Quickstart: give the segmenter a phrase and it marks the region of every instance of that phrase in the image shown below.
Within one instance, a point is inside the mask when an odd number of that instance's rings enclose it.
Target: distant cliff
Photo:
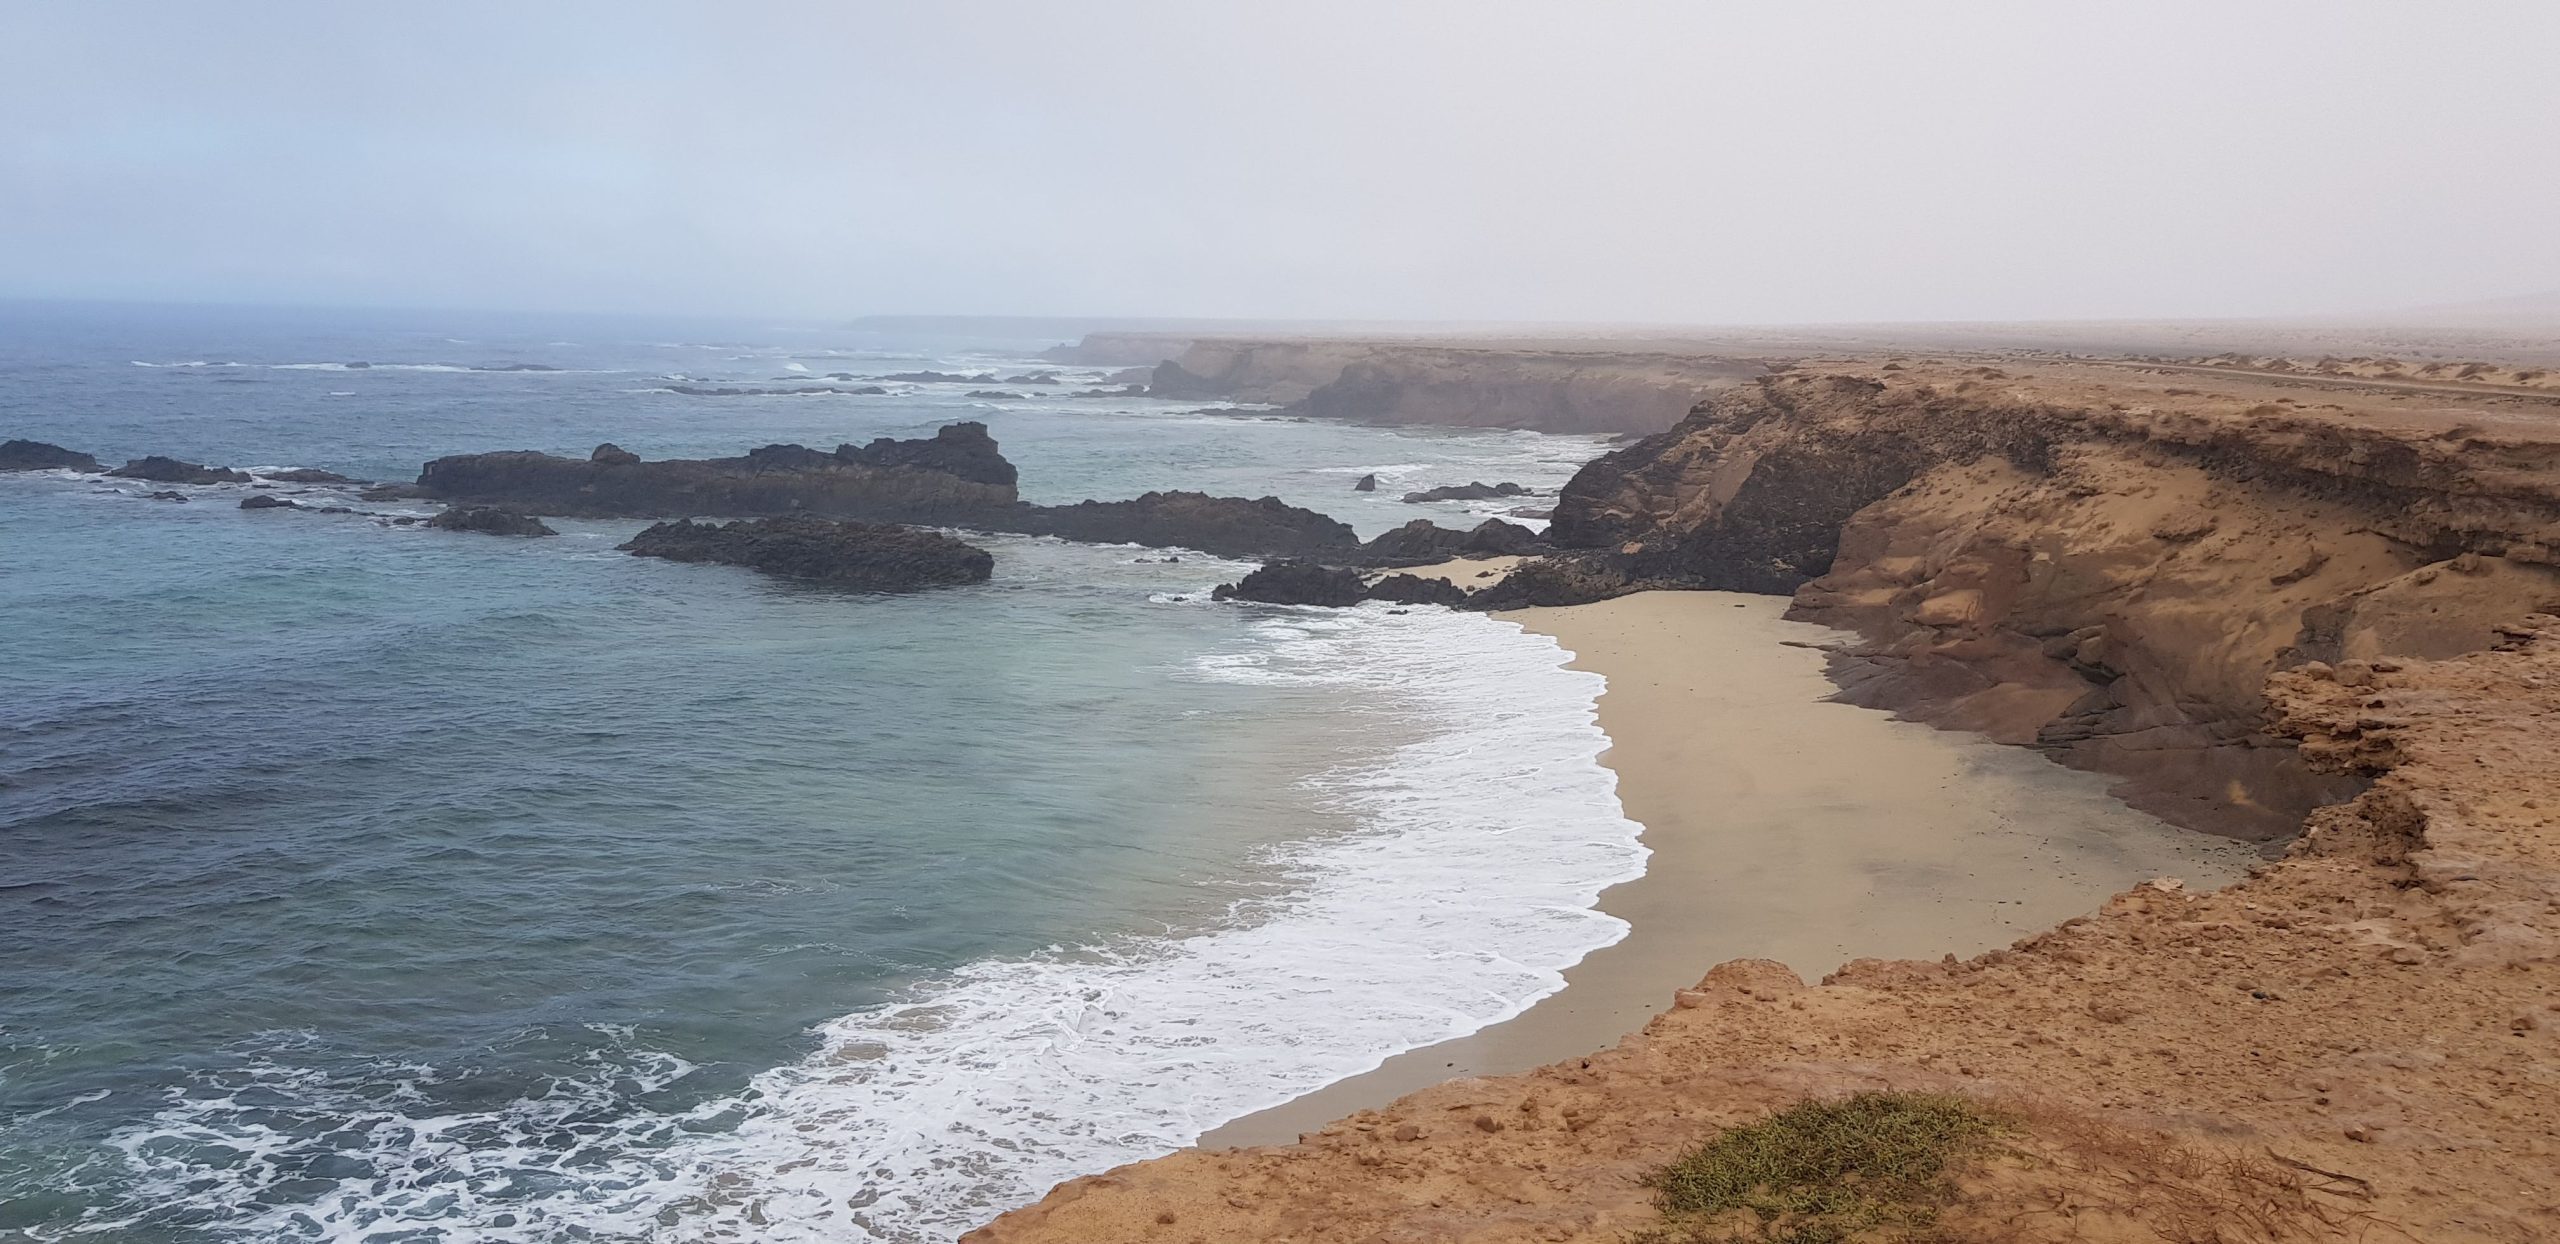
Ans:
[[[1669,428],[1705,395],[1763,373],[1757,360],[1704,353],[1614,349],[1549,342],[1443,342],[1426,339],[1230,337],[1098,332],[1050,357],[1091,366],[1154,366],[1149,394],[1176,400],[1224,400],[1282,405],[1305,415],[1369,423],[1496,427],[1579,433],[1649,433]]]

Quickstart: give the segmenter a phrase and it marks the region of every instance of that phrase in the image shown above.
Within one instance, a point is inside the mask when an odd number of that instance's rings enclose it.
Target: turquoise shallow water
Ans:
[[[1589,677],[1563,671],[1553,645],[1484,617],[1215,607],[1203,590],[1241,567],[1195,556],[997,536],[992,584],[913,597],[852,597],[612,551],[639,523],[559,522],[560,540],[482,539],[332,515],[240,512],[237,486],[155,503],[139,487],[51,474],[0,478],[0,1239],[227,1240],[939,1239],[1066,1176],[1177,1145],[1217,1122],[1519,1009],[1618,928],[1589,899],[1642,858],[1593,757]],[[1483,477],[1553,488],[1594,445],[1524,433],[1359,429],[1135,399],[971,402],[954,386],[901,386],[889,397],[698,399],[664,392],[669,375],[753,383],[827,371],[1024,370],[1042,341],[920,339],[791,326],[12,306],[0,313],[0,431],[95,451],[406,478],[431,455],[504,446],[579,452],[607,438],[651,457],[918,434],[957,417],[987,420],[1038,501],[1181,487],[1288,497],[1376,531],[1422,512],[1461,522],[1464,506],[1403,507],[1400,490]]]

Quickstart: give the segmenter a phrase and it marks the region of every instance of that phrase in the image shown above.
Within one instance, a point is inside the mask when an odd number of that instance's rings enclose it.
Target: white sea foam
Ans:
[[[147,1203],[186,1202],[249,1239],[358,1241],[414,1231],[450,1244],[599,1239],[746,1241],[945,1240],[1064,1179],[1177,1149],[1218,1124],[1369,1069],[1390,1055],[1497,1023],[1561,987],[1561,970],[1623,935],[1625,924],[1593,907],[1600,891],[1643,871],[1638,827],[1621,816],[1592,711],[1602,679],[1569,669],[1554,641],[1484,616],[1370,606],[1346,611],[1270,610],[1251,643],[1195,661],[1183,678],[1340,689],[1411,728],[1417,741],[1305,778],[1308,795],[1359,829],[1278,849],[1268,862],[1286,884],[1209,931],[983,962],[823,1026],[811,1057],[757,1076],[748,1092],[673,1115],[631,1112],[629,1090],[662,1088],[690,1070],[666,1056],[626,1049],[589,1080],[570,1080],[499,1113],[413,1117],[378,1095],[332,1104],[339,1089],[283,1067],[175,1097],[154,1123],[120,1140]],[[277,1175],[293,1142],[267,1125],[280,1095],[350,1120],[335,1130],[361,1169],[316,1194]],[[210,1144],[227,1165],[193,1158]],[[600,1120],[607,1098],[627,1107]]]

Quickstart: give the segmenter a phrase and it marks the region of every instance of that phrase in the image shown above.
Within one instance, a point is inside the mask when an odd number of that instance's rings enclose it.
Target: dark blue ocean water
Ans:
[[[1593,677],[1564,671],[1553,644],[1482,616],[1212,606],[1204,589],[1243,567],[1195,555],[996,536],[993,583],[912,597],[854,597],[613,552],[640,523],[554,521],[563,537],[525,542],[400,527],[366,517],[238,510],[244,486],[189,488],[186,504],[143,499],[158,486],[48,473],[0,477],[0,1241],[940,1239],[1067,1176],[1178,1146],[1209,1126],[1518,1010],[1618,928],[1590,899],[1642,859],[1594,757]],[[964,386],[895,385],[889,397],[700,398],[666,392],[669,376],[737,383],[928,369],[1020,373],[1051,340],[921,337],[787,324],[0,305],[0,432],[92,451],[404,479],[439,453],[510,447],[581,453],[607,439],[652,458],[921,434],[959,417],[987,421],[1036,501],[1173,487],[1289,498],[1375,532],[1421,513],[1464,522],[1465,506],[1402,506],[1401,490],[1477,478],[1555,487],[1596,445],[1524,433],[1359,428],[1140,399],[967,400]]]

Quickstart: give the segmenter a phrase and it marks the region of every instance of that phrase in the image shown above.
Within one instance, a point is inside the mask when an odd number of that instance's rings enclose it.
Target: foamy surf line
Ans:
[[[1570,669],[1554,640],[1484,616],[1372,606],[1350,611],[1274,611],[1245,649],[1196,661],[1183,676],[1223,681],[1341,687],[1424,727],[1419,741],[1303,779],[1312,795],[1362,828],[1274,853],[1287,890],[1214,931],[972,965],[894,1005],[863,1010],[824,1025],[813,1056],[757,1076],[746,1093],[672,1116],[637,1112],[589,1134],[574,1156],[537,1142],[584,1091],[482,1117],[383,1120],[357,1174],[281,1205],[199,1166],[155,1164],[149,1136],[132,1138],[127,1155],[161,1195],[220,1196],[225,1226],[247,1239],[356,1241],[415,1230],[441,1241],[945,1241],[1067,1179],[1188,1146],[1209,1128],[1371,1069],[1388,1057],[1506,1020],[1562,987],[1562,970],[1625,935],[1625,923],[1595,909],[1601,890],[1640,874],[1647,853],[1619,809],[1594,712],[1602,678]],[[232,1129],[230,1094],[173,1104],[153,1128],[198,1136]]]

